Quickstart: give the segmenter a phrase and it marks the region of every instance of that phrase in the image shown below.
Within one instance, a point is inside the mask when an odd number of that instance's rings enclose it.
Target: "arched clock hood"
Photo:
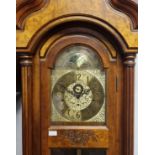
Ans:
[[[133,155],[133,141],[134,95],[134,72],[135,58],[138,51],[138,8],[136,3],[130,0],[37,0],[31,0],[27,1],[21,0],[17,0],[16,11],[17,16],[16,21],[16,46],[17,56],[21,66],[22,81],[23,135],[23,155],[51,155],[50,148],[61,148],[103,148],[107,151],[106,155]],[[58,120],[61,124],[61,118],[53,117],[54,114],[50,115],[50,110],[53,105],[57,108],[59,114],[62,115],[64,120],[75,121],[69,124],[74,126],[65,126],[65,121],[59,126],[52,126],[53,121]],[[58,107],[57,98],[51,99],[56,93],[59,97],[65,95],[64,100],[67,112],[62,110],[64,105]],[[101,116],[105,116],[99,122],[105,126],[98,126],[98,124],[93,124],[99,117],[96,116],[101,106],[103,110]],[[60,136],[51,137],[47,133],[55,129]],[[94,95],[97,103],[97,99],[101,101],[99,106],[90,106],[94,100]],[[84,79],[82,82],[74,79],[78,72]],[[66,83],[65,88],[62,92],[58,91],[60,83]],[[88,86],[85,81],[90,78],[93,79]],[[100,91],[101,95],[97,96],[94,87]],[[80,124],[83,116],[86,124]],[[92,110],[93,115],[88,117],[87,114]],[[89,110],[80,112],[89,106]],[[56,82],[52,85],[52,77]],[[64,69],[60,74],[60,68]],[[68,77],[72,79],[68,83]],[[75,118],[78,113],[79,119]],[[67,69],[72,69],[69,73]],[[95,117],[91,121],[89,119]],[[73,117],[69,116],[71,113]],[[51,122],[49,121],[52,116]],[[52,106],[52,100],[54,103]]]

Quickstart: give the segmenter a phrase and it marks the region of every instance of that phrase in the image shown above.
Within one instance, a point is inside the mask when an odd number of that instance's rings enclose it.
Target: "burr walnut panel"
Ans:
[[[24,50],[28,49],[28,48],[36,35],[38,30],[41,31],[47,31],[48,29],[49,28],[44,25],[50,24],[51,28],[57,25],[58,24],[75,20],[85,20],[89,21],[94,22],[98,25],[99,23],[104,27],[106,27],[102,24],[105,23],[105,25],[109,26],[121,36],[126,43],[127,48],[137,48],[138,41],[137,38],[137,32],[134,30],[132,30],[132,24],[131,20],[127,16],[120,12],[113,9],[107,0],[99,0],[94,3],[94,1],[90,0],[85,1],[81,0],[77,1],[65,0],[66,1],[56,0],[51,1],[41,9],[42,10],[36,12],[31,15],[30,15],[25,19],[25,23],[24,30],[20,31],[19,29],[17,32],[17,45],[18,49]]]

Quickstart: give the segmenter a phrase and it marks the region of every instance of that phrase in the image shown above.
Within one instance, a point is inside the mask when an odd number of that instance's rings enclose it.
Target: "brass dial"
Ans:
[[[103,86],[100,81],[96,76],[92,74],[92,71],[80,70],[73,70],[63,74],[55,83],[55,84],[53,88],[53,103],[54,107],[61,117],[66,119],[70,121],[86,121],[90,119],[96,115],[100,112],[102,107],[103,107],[104,101],[104,90]]]

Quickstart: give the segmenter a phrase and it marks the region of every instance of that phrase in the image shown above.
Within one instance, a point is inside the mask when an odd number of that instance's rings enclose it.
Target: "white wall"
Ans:
[[[16,94],[16,155],[22,155],[22,107],[21,100],[21,96],[20,94]]]

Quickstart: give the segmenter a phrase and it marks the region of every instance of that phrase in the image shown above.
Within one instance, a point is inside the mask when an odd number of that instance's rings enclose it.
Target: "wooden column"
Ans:
[[[31,113],[32,107],[31,109],[32,103],[31,105],[32,101],[32,58],[31,56],[23,55],[25,56],[20,56],[21,71],[22,79],[22,119],[23,143],[23,155],[32,155],[31,151],[32,151],[32,132],[32,121],[31,123],[32,117],[32,111]]]
[[[123,155],[133,155],[134,153],[134,118],[134,73],[135,59],[135,55],[131,54],[130,55],[126,55],[124,58],[124,99],[123,116],[123,132],[124,137],[123,148]]]

